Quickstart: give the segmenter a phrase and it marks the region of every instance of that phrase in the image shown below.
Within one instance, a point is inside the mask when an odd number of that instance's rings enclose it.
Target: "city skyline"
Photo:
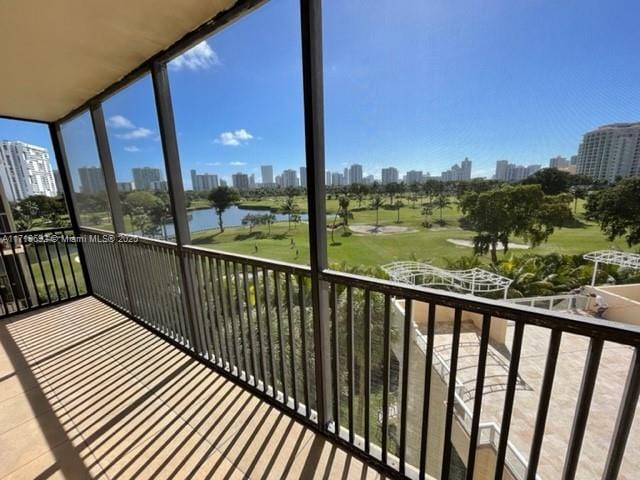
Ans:
[[[591,0],[577,7],[549,3],[532,8],[524,4],[499,1],[481,9],[476,5],[429,5],[414,0],[407,6],[412,18],[402,17],[391,2],[382,4],[350,28],[348,48],[340,40],[344,32],[336,18],[347,17],[352,7],[334,2],[324,8],[326,167],[336,172],[353,163],[363,164],[363,176],[380,174],[382,168],[392,163],[404,172],[418,168],[435,175],[467,156],[474,161],[474,176],[493,176],[496,160],[505,159],[519,165],[544,164],[557,154],[567,158],[575,155],[583,134],[607,123],[637,121],[640,99],[634,92],[640,68],[629,32],[637,32],[633,20],[639,6],[634,2],[617,2],[615,8]],[[298,8],[293,0],[271,3],[202,43],[189,55],[199,62],[187,63],[183,59],[169,65],[169,70],[182,168],[186,187],[190,187],[189,171],[216,168],[215,174],[228,180],[239,166],[260,177],[260,164],[272,164],[279,171],[304,165],[304,150]],[[112,96],[104,105],[105,118],[110,122],[109,135],[118,181],[123,181],[133,163],[163,167],[150,79],[146,77]],[[1,123],[0,133],[3,138],[21,138],[51,150],[47,132],[22,134],[26,128]],[[378,27],[403,20],[404,29]],[[397,55],[408,50],[412,55]],[[595,57],[590,52],[603,52]]]

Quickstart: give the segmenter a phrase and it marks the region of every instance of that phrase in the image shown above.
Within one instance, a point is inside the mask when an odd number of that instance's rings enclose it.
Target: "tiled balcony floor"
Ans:
[[[59,306],[0,322],[0,478],[24,479],[41,478],[110,478],[115,479],[174,478],[380,478],[378,473],[332,443],[192,359],[94,298],[84,298]]]

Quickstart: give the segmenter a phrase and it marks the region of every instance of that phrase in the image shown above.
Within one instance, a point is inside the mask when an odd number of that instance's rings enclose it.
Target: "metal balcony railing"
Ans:
[[[72,228],[53,228],[16,232],[0,233],[0,318],[13,314],[25,312],[36,308],[53,305],[64,301],[82,296],[87,293],[82,265],[75,243]]]
[[[561,339],[565,333],[588,337],[589,347],[575,411],[567,412],[574,418],[562,475],[571,479],[576,473],[604,342],[632,346],[633,354],[611,445],[602,455],[607,458],[603,478],[616,478],[640,392],[639,327],[410,286],[329,270],[322,271],[316,279],[307,267],[123,235],[116,242],[99,244],[89,239],[107,233],[84,227],[81,231],[93,293],[133,317],[250,390],[392,474],[416,479],[432,475],[447,478],[452,464],[454,425],[461,422],[469,445],[464,462],[469,479],[473,471],[478,447],[489,444],[495,451],[496,479],[507,472],[514,478],[536,478]],[[549,329],[550,337],[530,451],[521,452],[510,442],[509,437],[525,325]],[[513,342],[504,391],[505,398],[501,424],[492,426],[480,421],[491,324],[503,320],[513,325]],[[456,380],[460,356],[462,316],[471,314],[480,318],[480,337],[472,409],[463,403]],[[447,393],[442,410],[444,429],[441,439],[431,432],[433,419],[430,405],[432,372],[445,380]],[[434,349],[435,323],[440,309],[452,310],[450,359],[442,359]],[[310,298],[312,282],[321,282],[328,298],[326,311],[314,312]],[[316,350],[315,314],[329,328],[325,351]],[[412,310],[420,305],[428,305],[423,316],[427,331],[415,336]],[[437,444],[443,449],[437,470],[428,461],[427,450]],[[320,391],[328,392],[324,424],[319,424]],[[421,351],[422,364],[415,364],[410,352],[413,341]],[[320,378],[316,375],[316,361],[329,366]],[[409,377],[423,379],[419,390],[409,384]],[[405,309],[399,316],[393,304],[401,300]],[[422,411],[415,416],[417,403]]]

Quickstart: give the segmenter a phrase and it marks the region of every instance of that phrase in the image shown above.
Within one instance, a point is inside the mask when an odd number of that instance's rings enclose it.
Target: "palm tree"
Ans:
[[[425,228],[429,228],[431,225],[430,221],[429,221],[431,216],[433,213],[433,205],[430,203],[425,203],[422,208],[422,209],[421,213],[424,218],[423,225]]]
[[[383,206],[384,202],[383,198],[379,195],[375,195],[372,199],[370,207],[371,206],[376,212],[376,229],[379,225],[379,209]]]
[[[218,217],[218,222],[221,234],[224,231],[222,214],[232,205],[240,200],[239,193],[234,189],[227,186],[222,186],[212,190],[209,194],[208,198],[212,205]]]
[[[288,216],[288,230],[291,231],[291,223],[292,215],[297,213],[298,207],[293,196],[289,195],[286,199],[285,202],[281,207],[282,212]]]
[[[443,209],[449,206],[450,204],[448,197],[445,193],[441,193],[436,197],[435,202],[435,204],[438,209],[439,207],[440,214],[440,218],[439,223],[441,226],[444,225],[443,214]]]
[[[338,202],[339,206],[339,214],[341,217],[343,222],[343,226],[345,230],[348,225],[349,213],[350,215],[349,208],[350,200],[348,196],[345,195],[340,197]]]
[[[394,204],[394,207],[397,211],[397,218],[396,223],[400,223],[400,210],[403,206],[404,208],[404,204],[401,200],[397,200]]]

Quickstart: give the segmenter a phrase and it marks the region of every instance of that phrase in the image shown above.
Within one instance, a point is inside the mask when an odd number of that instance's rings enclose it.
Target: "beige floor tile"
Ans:
[[[296,457],[288,473],[286,478],[295,479],[377,479],[386,478],[357,458],[318,435],[313,434],[312,440],[304,446],[302,450]]]
[[[239,424],[235,431],[226,443],[217,448],[224,456],[251,478],[271,478],[275,479],[286,478],[293,467],[296,455],[302,453],[313,437],[312,431],[274,408],[263,403],[254,411],[245,410],[243,415],[235,421]]]
[[[41,385],[38,380],[30,370],[23,371],[10,373],[3,377],[0,375],[0,402],[1,402],[18,394],[26,392],[36,388],[45,389],[45,385]]]
[[[26,392],[17,394],[1,402],[0,403],[0,434],[10,430],[23,423],[46,412],[51,411],[57,403],[52,395],[48,395],[40,389],[32,389]]]
[[[232,463],[221,456],[209,442],[190,427],[183,422],[164,421],[161,428],[151,436],[133,446],[112,450],[100,457],[100,465],[111,478],[164,478],[168,479],[217,478],[243,478],[242,473],[234,467]]]
[[[244,423],[252,418],[265,405],[261,400],[230,382],[227,382],[211,391],[206,393],[206,401],[197,405],[187,407],[186,410],[177,410],[184,419],[213,445],[218,446],[224,443],[241,428]]]
[[[90,452],[85,446],[75,446],[70,442],[65,442],[39,456],[30,462],[10,473],[5,480],[29,480],[37,478],[44,478],[54,480],[61,480],[106,479],[106,477]]]
[[[59,417],[51,411],[40,416],[23,423],[17,427],[0,435],[0,478],[14,471],[61,444],[70,441],[78,442],[78,436],[70,422],[68,417]]]

